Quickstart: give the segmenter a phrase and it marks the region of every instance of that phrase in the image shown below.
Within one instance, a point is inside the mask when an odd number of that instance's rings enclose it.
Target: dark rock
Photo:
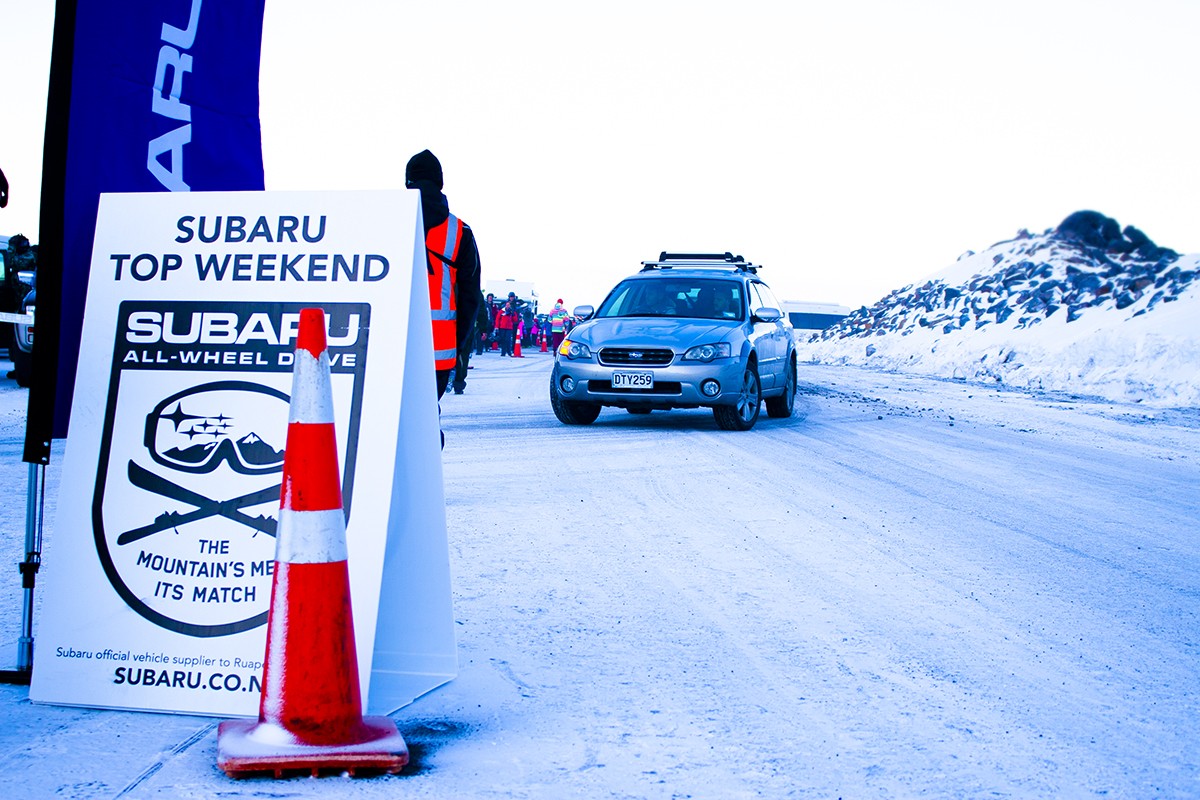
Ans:
[[[1098,212],[1092,211],[1078,211],[1068,216],[1056,229],[1057,236],[1068,241],[1073,241],[1095,248],[1106,249],[1110,241],[1121,238],[1120,227],[1116,221]]]
[[[1102,281],[1100,277],[1094,273],[1086,272],[1082,272],[1077,274],[1072,282],[1072,286],[1078,291],[1082,291],[1095,292],[1100,286]]]
[[[1116,309],[1123,309],[1133,304],[1137,301],[1138,297],[1134,294],[1128,291],[1122,291],[1116,295]]]
[[[1123,232],[1126,239],[1132,244],[1134,248],[1141,248],[1146,247],[1153,248],[1155,245],[1146,234],[1132,225],[1127,225]]]

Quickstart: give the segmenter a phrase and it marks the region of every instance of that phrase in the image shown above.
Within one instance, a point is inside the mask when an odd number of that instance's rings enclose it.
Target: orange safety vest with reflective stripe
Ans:
[[[428,277],[433,333],[433,343],[436,371],[454,369],[457,354],[456,303],[457,268],[455,264],[462,239],[464,224],[452,214],[442,223],[426,232],[426,243],[429,271]]]

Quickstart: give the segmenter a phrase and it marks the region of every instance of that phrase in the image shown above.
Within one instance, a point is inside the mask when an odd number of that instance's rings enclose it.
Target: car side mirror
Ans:
[[[581,305],[573,308],[573,315],[578,318],[585,320],[591,317],[595,312],[594,306],[589,305]]]
[[[769,323],[778,322],[783,316],[782,312],[778,309],[769,307],[761,307],[754,311],[753,315],[756,320]]]

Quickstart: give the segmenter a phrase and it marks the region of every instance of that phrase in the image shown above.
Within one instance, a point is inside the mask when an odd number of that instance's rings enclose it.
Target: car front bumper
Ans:
[[[552,378],[562,399],[571,402],[585,402],[618,407],[669,408],[687,408],[736,404],[740,394],[744,372],[744,364],[737,358],[719,358],[709,362],[680,362],[678,356],[667,366],[643,367],[605,366],[594,360],[571,360],[557,355]],[[613,388],[613,374],[618,372],[650,372],[654,379],[653,388]],[[720,390],[712,396],[703,393],[701,386],[708,380],[716,380]],[[564,378],[569,378],[574,386],[564,387]]]

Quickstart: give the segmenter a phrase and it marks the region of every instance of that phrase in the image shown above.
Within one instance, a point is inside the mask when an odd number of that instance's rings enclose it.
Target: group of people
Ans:
[[[477,317],[474,339],[475,354],[479,355],[490,349],[498,349],[501,356],[515,356],[517,341],[523,346],[530,346],[544,341],[548,347],[557,348],[573,323],[573,319],[563,306],[563,300],[559,298],[550,314],[535,314],[529,303],[517,297],[515,292],[511,292],[504,301],[497,300],[490,292],[486,297]]]

